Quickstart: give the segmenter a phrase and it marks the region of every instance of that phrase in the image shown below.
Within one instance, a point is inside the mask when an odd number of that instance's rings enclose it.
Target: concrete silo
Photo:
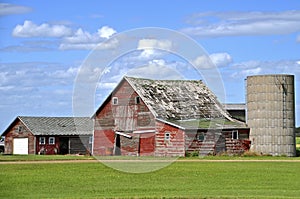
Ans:
[[[265,154],[294,156],[296,155],[295,132],[295,108],[294,75],[267,75],[249,76],[246,81],[247,95],[247,122],[250,129],[250,139],[252,142],[251,150]]]

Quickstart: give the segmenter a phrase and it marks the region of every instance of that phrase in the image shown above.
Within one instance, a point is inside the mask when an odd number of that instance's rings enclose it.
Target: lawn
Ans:
[[[204,161],[190,162],[177,161],[169,166],[154,172],[139,174],[133,174],[120,172],[107,167],[100,163],[91,162],[87,163],[80,163],[42,164],[38,163],[32,164],[0,164],[1,173],[0,174],[1,198],[163,198],[173,198],[177,197],[186,198],[299,198],[300,194],[300,174],[299,170],[300,166],[300,162],[208,162]]]

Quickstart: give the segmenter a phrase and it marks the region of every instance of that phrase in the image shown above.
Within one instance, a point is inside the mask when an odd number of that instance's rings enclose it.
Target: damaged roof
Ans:
[[[30,130],[32,134],[37,135],[92,135],[93,133],[93,122],[91,118],[87,117],[40,117],[22,116],[18,116],[14,121],[3,134],[4,135],[5,135],[15,122],[19,120]]]
[[[201,80],[154,80],[129,77],[124,77],[139,95],[148,107],[157,118],[161,118],[165,120],[185,120],[189,119],[212,118],[225,118],[231,121],[233,120],[228,112],[226,111],[213,93]]]

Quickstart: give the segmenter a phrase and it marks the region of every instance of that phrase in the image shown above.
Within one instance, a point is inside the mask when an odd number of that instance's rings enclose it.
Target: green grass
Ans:
[[[107,167],[99,163],[71,163],[49,164],[0,164],[0,185],[1,189],[0,198],[160,198],[164,197],[169,198],[265,198],[299,198],[300,194],[300,174],[299,170],[300,166],[300,162],[188,162],[180,162],[180,161],[155,172],[139,174],[133,174],[120,172]]]
[[[64,160],[82,160],[95,159],[91,156],[86,156],[68,155],[0,155],[0,162],[7,161],[39,161]]]
[[[300,137],[296,137],[296,147],[300,149]]]

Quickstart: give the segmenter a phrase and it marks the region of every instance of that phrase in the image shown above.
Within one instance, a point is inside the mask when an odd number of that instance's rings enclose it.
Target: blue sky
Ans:
[[[79,68],[97,44],[119,33],[137,28],[150,27],[158,27],[170,29],[181,32],[192,38],[204,48],[220,72],[224,83],[227,103],[245,102],[244,79],[249,75],[283,73],[294,74],[296,79],[296,91],[300,86],[300,4],[299,0],[291,1],[246,1],[228,1],[224,0],[212,1],[119,1],[77,1],[64,0],[38,1],[29,0],[25,1],[1,1],[0,8],[0,131],[1,133],[17,115],[48,116],[69,116],[73,115],[72,102],[74,82]],[[164,65],[177,67],[186,63],[177,57],[158,52],[146,55],[147,59],[141,61],[141,56],[146,54],[138,51],[122,58],[112,65],[112,69],[125,70],[131,64],[144,64],[158,68]],[[107,78],[110,80],[98,85],[106,91],[97,91],[95,98],[95,110],[120,78]],[[296,92],[296,122],[300,126],[300,94]]]

